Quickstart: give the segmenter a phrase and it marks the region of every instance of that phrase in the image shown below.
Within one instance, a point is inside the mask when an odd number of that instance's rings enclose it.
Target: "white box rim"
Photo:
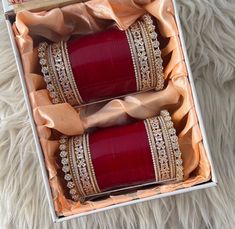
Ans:
[[[51,189],[49,184],[48,175],[46,168],[37,130],[33,117],[31,104],[29,100],[28,93],[24,76],[23,68],[17,46],[15,40],[10,21],[6,17],[6,22],[16,62],[24,97],[26,103],[32,130],[36,146],[36,149],[39,160],[40,166],[42,172],[43,180],[45,186],[47,198],[49,203],[49,208],[52,216],[53,222],[60,222],[100,212],[116,208],[134,204],[150,200],[157,199],[165,197],[197,190],[213,187],[217,185],[217,181],[212,160],[208,142],[207,139],[200,108],[193,78],[185,44],[184,40],[180,21],[178,13],[176,6],[176,0],[172,0],[174,7],[175,16],[177,24],[179,31],[179,35],[186,64],[187,69],[190,83],[192,90],[195,108],[199,122],[199,125],[202,133],[204,146],[208,157],[209,162],[211,166],[211,172],[212,176],[211,181],[184,189],[180,189],[175,191],[156,195],[142,199],[138,199],[98,209],[87,212],[76,214],[70,216],[58,217],[55,211],[52,195]],[[2,0],[5,12],[7,12],[6,1]]]
[[[217,178],[215,173],[214,168],[213,162],[209,145],[207,135],[205,129],[204,122],[202,118],[200,104],[199,106],[199,101],[194,81],[192,74],[189,58],[188,56],[184,38],[182,30],[182,28],[178,12],[176,4],[176,0],[171,0],[173,1],[175,16],[179,33],[179,35],[181,43],[185,61],[188,74],[188,76],[190,84],[192,90],[192,94],[196,112],[199,124],[200,129],[202,134],[203,142],[207,156],[211,166],[211,170],[212,180],[217,183]]]

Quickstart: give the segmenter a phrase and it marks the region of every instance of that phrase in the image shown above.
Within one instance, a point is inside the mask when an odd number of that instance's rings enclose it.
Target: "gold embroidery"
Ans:
[[[73,200],[78,201],[83,197],[89,195],[95,194],[101,192],[98,185],[95,174],[92,162],[89,147],[89,143],[87,142],[89,135],[84,135],[82,136],[70,137],[62,136],[60,140],[60,150],[61,162],[63,166],[62,169],[65,174],[64,178],[67,182],[67,186],[70,190],[70,193]]]
[[[164,82],[163,65],[162,67],[163,61],[161,57],[161,52],[160,47],[159,49],[160,44],[158,40],[158,36],[156,32],[156,29],[151,18],[151,16],[146,14],[146,15],[143,16],[144,25],[146,29],[147,30],[146,35],[149,36],[149,40],[151,41],[151,45],[149,49],[151,50],[153,56],[152,61],[153,68],[157,71],[155,72],[154,73],[155,77],[153,76],[154,79],[156,79],[156,90],[161,90],[164,86]]]
[[[154,155],[153,159],[155,163],[153,163],[159,165],[154,169],[160,171],[160,177],[156,177],[156,181],[164,181],[170,179],[171,177],[169,166],[169,162],[168,158],[165,144],[165,140],[163,137],[162,129],[160,127],[159,122],[157,117],[153,117],[146,120],[145,121],[147,124],[147,129],[148,136],[152,136],[152,138],[154,141],[155,142],[150,142],[150,144],[154,144],[154,150],[152,153],[152,155]]]
[[[178,138],[176,135],[176,131],[173,126],[173,122],[171,121],[171,117],[168,111],[166,110],[164,110],[160,112],[160,116],[164,119],[165,125],[166,126],[168,135],[169,135],[171,147],[174,153],[175,159],[176,179],[179,181],[183,180],[183,162],[181,158],[181,152],[179,147]]]
[[[156,181],[162,181],[170,179],[175,179],[180,182],[183,178],[183,168],[180,149],[179,150],[178,138],[176,135],[176,131],[173,126],[169,112],[165,110],[162,110],[159,116],[147,119],[144,121],[147,133],[151,151],[155,173]]]
[[[126,32],[127,39],[129,44],[133,64],[136,78],[137,91],[143,91],[154,88],[157,90],[161,90],[164,86],[164,82],[163,67],[162,65],[163,61],[161,57],[161,52],[159,46],[159,42],[157,39],[157,34],[155,30],[151,16],[146,14],[138,21],[132,25],[130,27]]]
[[[41,69],[44,76],[44,79],[47,85],[47,88],[54,104],[67,102],[73,105],[81,104],[83,101],[80,95],[76,85],[70,63],[67,49],[66,42],[60,41],[62,42],[51,44],[53,45],[48,45],[46,42],[40,43],[38,50],[38,55],[40,59]]]

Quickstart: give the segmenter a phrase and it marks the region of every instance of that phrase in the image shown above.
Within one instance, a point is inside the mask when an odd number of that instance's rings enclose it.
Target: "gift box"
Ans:
[[[3,1],[7,25],[18,69],[31,124],[53,221],[58,222],[114,208],[200,189],[216,186],[217,182],[194,84],[175,1],[171,0],[156,0],[149,4],[137,6],[130,1],[126,1],[121,6],[110,0],[108,4],[102,3],[104,11],[101,11],[95,0],[91,0],[86,3],[75,1],[39,1],[34,0],[15,5]],[[102,91],[102,84],[95,84],[94,90],[101,90],[92,96],[91,91],[86,91],[86,81],[83,88],[85,98],[91,97],[81,106],[68,100],[57,102],[53,102],[47,82],[43,80],[44,75],[40,72],[46,64],[38,56],[39,43],[45,41],[49,44],[55,44],[64,40],[71,42],[71,36],[80,35],[79,43],[83,38],[83,55],[79,63],[85,58],[87,52],[100,53],[93,51],[87,50],[88,46],[94,48],[92,35],[98,33],[103,43],[108,36],[107,31],[115,35],[111,42],[124,41],[124,37],[119,31],[126,31],[146,13],[155,19],[158,34],[164,38],[159,43],[164,44],[161,48],[161,55],[163,59],[164,85],[159,91],[152,87],[147,90],[137,91],[133,85],[136,74],[131,53],[125,61],[125,65],[129,61],[129,68],[122,69],[125,77],[132,71],[129,76],[133,90],[129,90],[130,84],[124,88],[122,92],[98,98]],[[161,164],[157,165],[158,160],[153,163],[150,156],[156,145],[154,138],[145,126],[150,127],[152,118],[157,117],[158,122],[163,125],[160,111],[165,109],[169,111],[178,136],[177,140],[181,149],[184,171],[184,179],[177,182],[169,182],[176,177],[176,168],[167,168]],[[89,182],[81,182],[80,186],[88,188],[80,191],[86,194],[93,194],[102,191],[102,198],[94,198],[78,202],[67,168],[69,161],[64,146],[72,148],[72,152],[81,147],[90,153],[86,161],[92,164],[85,172],[77,174],[90,174],[89,180],[93,188],[90,192]],[[109,72],[115,71],[115,75],[123,65],[113,60],[120,58],[127,50],[129,40],[125,40],[125,47],[121,42],[116,51],[112,49],[112,59],[115,64]],[[61,168],[65,173],[70,189],[70,193],[74,198],[70,198],[62,188],[60,178]],[[98,63],[98,68],[103,64],[94,58],[90,67],[82,72],[89,72],[88,77],[97,73],[88,71]],[[164,158],[180,163],[179,158],[163,154],[163,159],[157,158],[164,163]],[[159,140],[166,139],[165,132],[155,123],[155,128],[161,129],[163,133]],[[115,23],[118,32],[108,29]],[[69,43],[69,55],[74,47],[73,42]],[[102,72],[101,77],[110,70],[111,61],[108,68]],[[117,91],[129,80],[125,79],[120,84]],[[61,162],[57,162],[58,151],[60,149]],[[59,141],[59,134],[67,136]],[[168,146],[174,148],[173,139]],[[147,55],[150,49],[145,45]],[[56,68],[53,72],[61,73]],[[92,130],[88,137],[86,132]],[[101,56],[106,55],[104,49]],[[99,41],[96,34],[95,42]],[[77,155],[71,153],[71,158]],[[109,147],[106,154],[105,147]],[[112,157],[108,156],[112,150]],[[61,58],[56,56],[55,61]],[[70,59],[72,67],[74,62]],[[88,88],[93,88],[91,83]],[[78,87],[79,94],[82,90]],[[96,177],[90,178],[95,173]],[[73,67],[73,75],[76,75]],[[63,92],[63,84],[60,91]],[[174,172],[169,175],[169,171]],[[97,101],[93,102],[94,97]]]

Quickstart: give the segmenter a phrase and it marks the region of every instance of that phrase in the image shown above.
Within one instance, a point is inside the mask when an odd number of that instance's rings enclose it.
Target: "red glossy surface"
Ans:
[[[90,134],[90,147],[91,155],[98,184],[102,191],[128,186],[155,181],[155,177],[151,153],[144,124],[142,121],[132,124],[113,128],[109,128]]]
[[[109,30],[96,34],[90,35],[74,40],[68,41],[68,48],[69,56],[72,68],[77,86],[82,98],[83,98],[84,102],[91,102],[100,99],[109,98],[130,93],[136,91],[136,86],[135,75],[129,47],[125,32],[121,31],[116,28],[110,28]]]

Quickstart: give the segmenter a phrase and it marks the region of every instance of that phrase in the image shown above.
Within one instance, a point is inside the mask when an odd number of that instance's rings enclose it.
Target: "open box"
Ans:
[[[4,9],[6,16],[6,21],[12,45],[16,60],[21,82],[25,99],[26,102],[34,136],[38,155],[43,177],[44,182],[46,189],[47,196],[49,201],[50,210],[54,221],[59,222],[77,217],[94,213],[114,208],[132,204],[142,202],[148,200],[169,196],[181,193],[187,192],[204,188],[216,186],[217,181],[215,176],[209,148],[204,127],[198,100],[196,93],[191,71],[186,49],[184,42],[181,28],[175,1],[173,1],[175,19],[178,28],[179,36],[183,53],[184,59],[186,65],[188,77],[191,88],[195,109],[197,116],[203,141],[204,146],[210,166],[211,179],[209,181],[190,187],[177,189],[177,190],[164,193],[161,193],[139,199],[135,198],[132,200],[126,202],[118,203],[114,205],[103,207],[77,214],[66,216],[58,216],[55,210],[53,196],[48,178],[48,172],[46,166],[42,149],[36,125],[34,120],[32,108],[28,93],[27,85],[26,85],[23,67],[21,61],[21,57],[15,40],[15,36],[12,28],[12,24],[14,21],[14,11],[12,7],[8,5],[7,1],[3,1]],[[46,6],[46,9],[54,8],[55,4],[51,6]],[[21,7],[16,7],[15,9],[16,11],[21,10]],[[40,7],[35,11],[44,9],[40,4]],[[28,7],[26,3],[25,7]],[[63,3],[66,1],[62,1]],[[27,9],[31,9],[30,7]]]

